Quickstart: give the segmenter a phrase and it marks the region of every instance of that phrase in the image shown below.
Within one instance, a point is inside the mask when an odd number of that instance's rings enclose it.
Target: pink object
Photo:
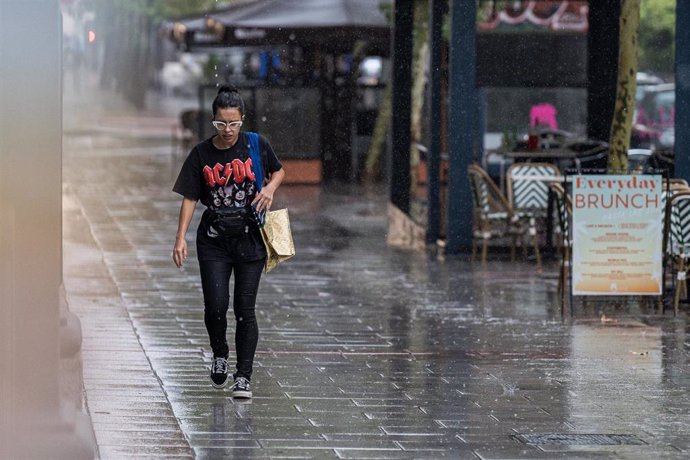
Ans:
[[[558,124],[556,118],[557,110],[552,104],[546,103],[542,103],[537,105],[532,106],[530,110],[530,126],[533,128],[543,124],[555,130],[558,129]]]

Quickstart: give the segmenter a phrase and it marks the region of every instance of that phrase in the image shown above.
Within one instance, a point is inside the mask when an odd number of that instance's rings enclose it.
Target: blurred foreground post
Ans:
[[[62,125],[62,84],[61,71],[62,39],[61,18],[58,0],[1,0],[0,8],[0,172],[0,458],[59,458],[70,459],[93,458],[95,445],[90,419],[80,411],[82,394],[80,348],[81,338],[78,318],[68,313],[61,293],[62,271]],[[63,370],[64,363],[73,370],[69,372]]]

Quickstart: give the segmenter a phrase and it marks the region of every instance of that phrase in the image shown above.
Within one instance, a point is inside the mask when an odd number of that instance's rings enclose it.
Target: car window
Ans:
[[[655,102],[657,107],[661,107],[668,108],[674,107],[675,103],[675,92],[668,91],[670,92],[663,92],[656,95]]]

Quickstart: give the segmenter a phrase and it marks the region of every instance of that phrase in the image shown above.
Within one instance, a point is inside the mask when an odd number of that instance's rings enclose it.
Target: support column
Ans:
[[[472,202],[467,175],[467,169],[473,158],[476,104],[476,3],[472,1],[464,2],[451,2],[451,34],[449,56],[450,67],[449,96],[449,159],[448,214],[446,254],[456,254],[470,251],[472,240]]]
[[[615,105],[617,83],[620,1],[589,1],[589,28],[587,37],[588,43],[587,82],[588,93],[587,98],[587,136],[593,139],[608,142],[610,137],[611,124]]]
[[[392,145],[390,192],[390,202],[404,213],[409,215],[410,205],[410,189],[411,185],[410,170],[410,149],[411,135],[410,131],[411,117],[411,87],[412,81],[411,70],[412,66],[413,8],[413,1],[399,1],[394,3],[394,19],[392,47],[393,74],[392,79],[393,90],[392,109],[392,125],[391,129]]]
[[[62,23],[58,0],[1,0],[0,5],[0,63],[2,67],[0,82],[0,151],[2,155],[0,168],[0,314],[0,458],[60,458],[71,459],[94,458],[95,444],[89,418],[78,410],[78,402],[61,398],[61,355],[75,356],[74,345],[80,334],[67,324],[62,330],[74,336],[60,340],[60,287],[62,280]]]
[[[675,74],[676,87],[675,110],[675,144],[674,148],[675,166],[675,176],[690,181],[690,30],[687,26],[690,22],[690,2],[678,0],[676,6],[676,36],[675,51],[676,55]]]
[[[441,96],[442,76],[442,47],[443,43],[442,36],[443,18],[446,11],[447,0],[430,0],[430,61],[429,66],[430,72],[428,89],[429,93],[429,99],[427,119],[429,124],[429,145],[427,157],[428,175],[428,217],[426,237],[427,244],[435,244],[440,234],[440,183],[441,137],[441,120],[442,100]]]

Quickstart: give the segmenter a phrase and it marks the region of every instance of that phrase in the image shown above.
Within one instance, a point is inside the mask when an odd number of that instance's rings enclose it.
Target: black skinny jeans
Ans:
[[[258,341],[258,327],[255,314],[255,305],[259,283],[264,265],[264,259],[255,261],[234,263],[223,261],[205,260],[199,261],[204,300],[204,321],[209,335],[211,348],[215,357],[228,357],[229,349],[226,337],[227,325],[227,313],[229,306],[229,280],[234,269],[234,284],[233,307],[236,323],[235,343],[237,360],[235,377],[244,377],[250,380],[253,366],[253,362]]]

